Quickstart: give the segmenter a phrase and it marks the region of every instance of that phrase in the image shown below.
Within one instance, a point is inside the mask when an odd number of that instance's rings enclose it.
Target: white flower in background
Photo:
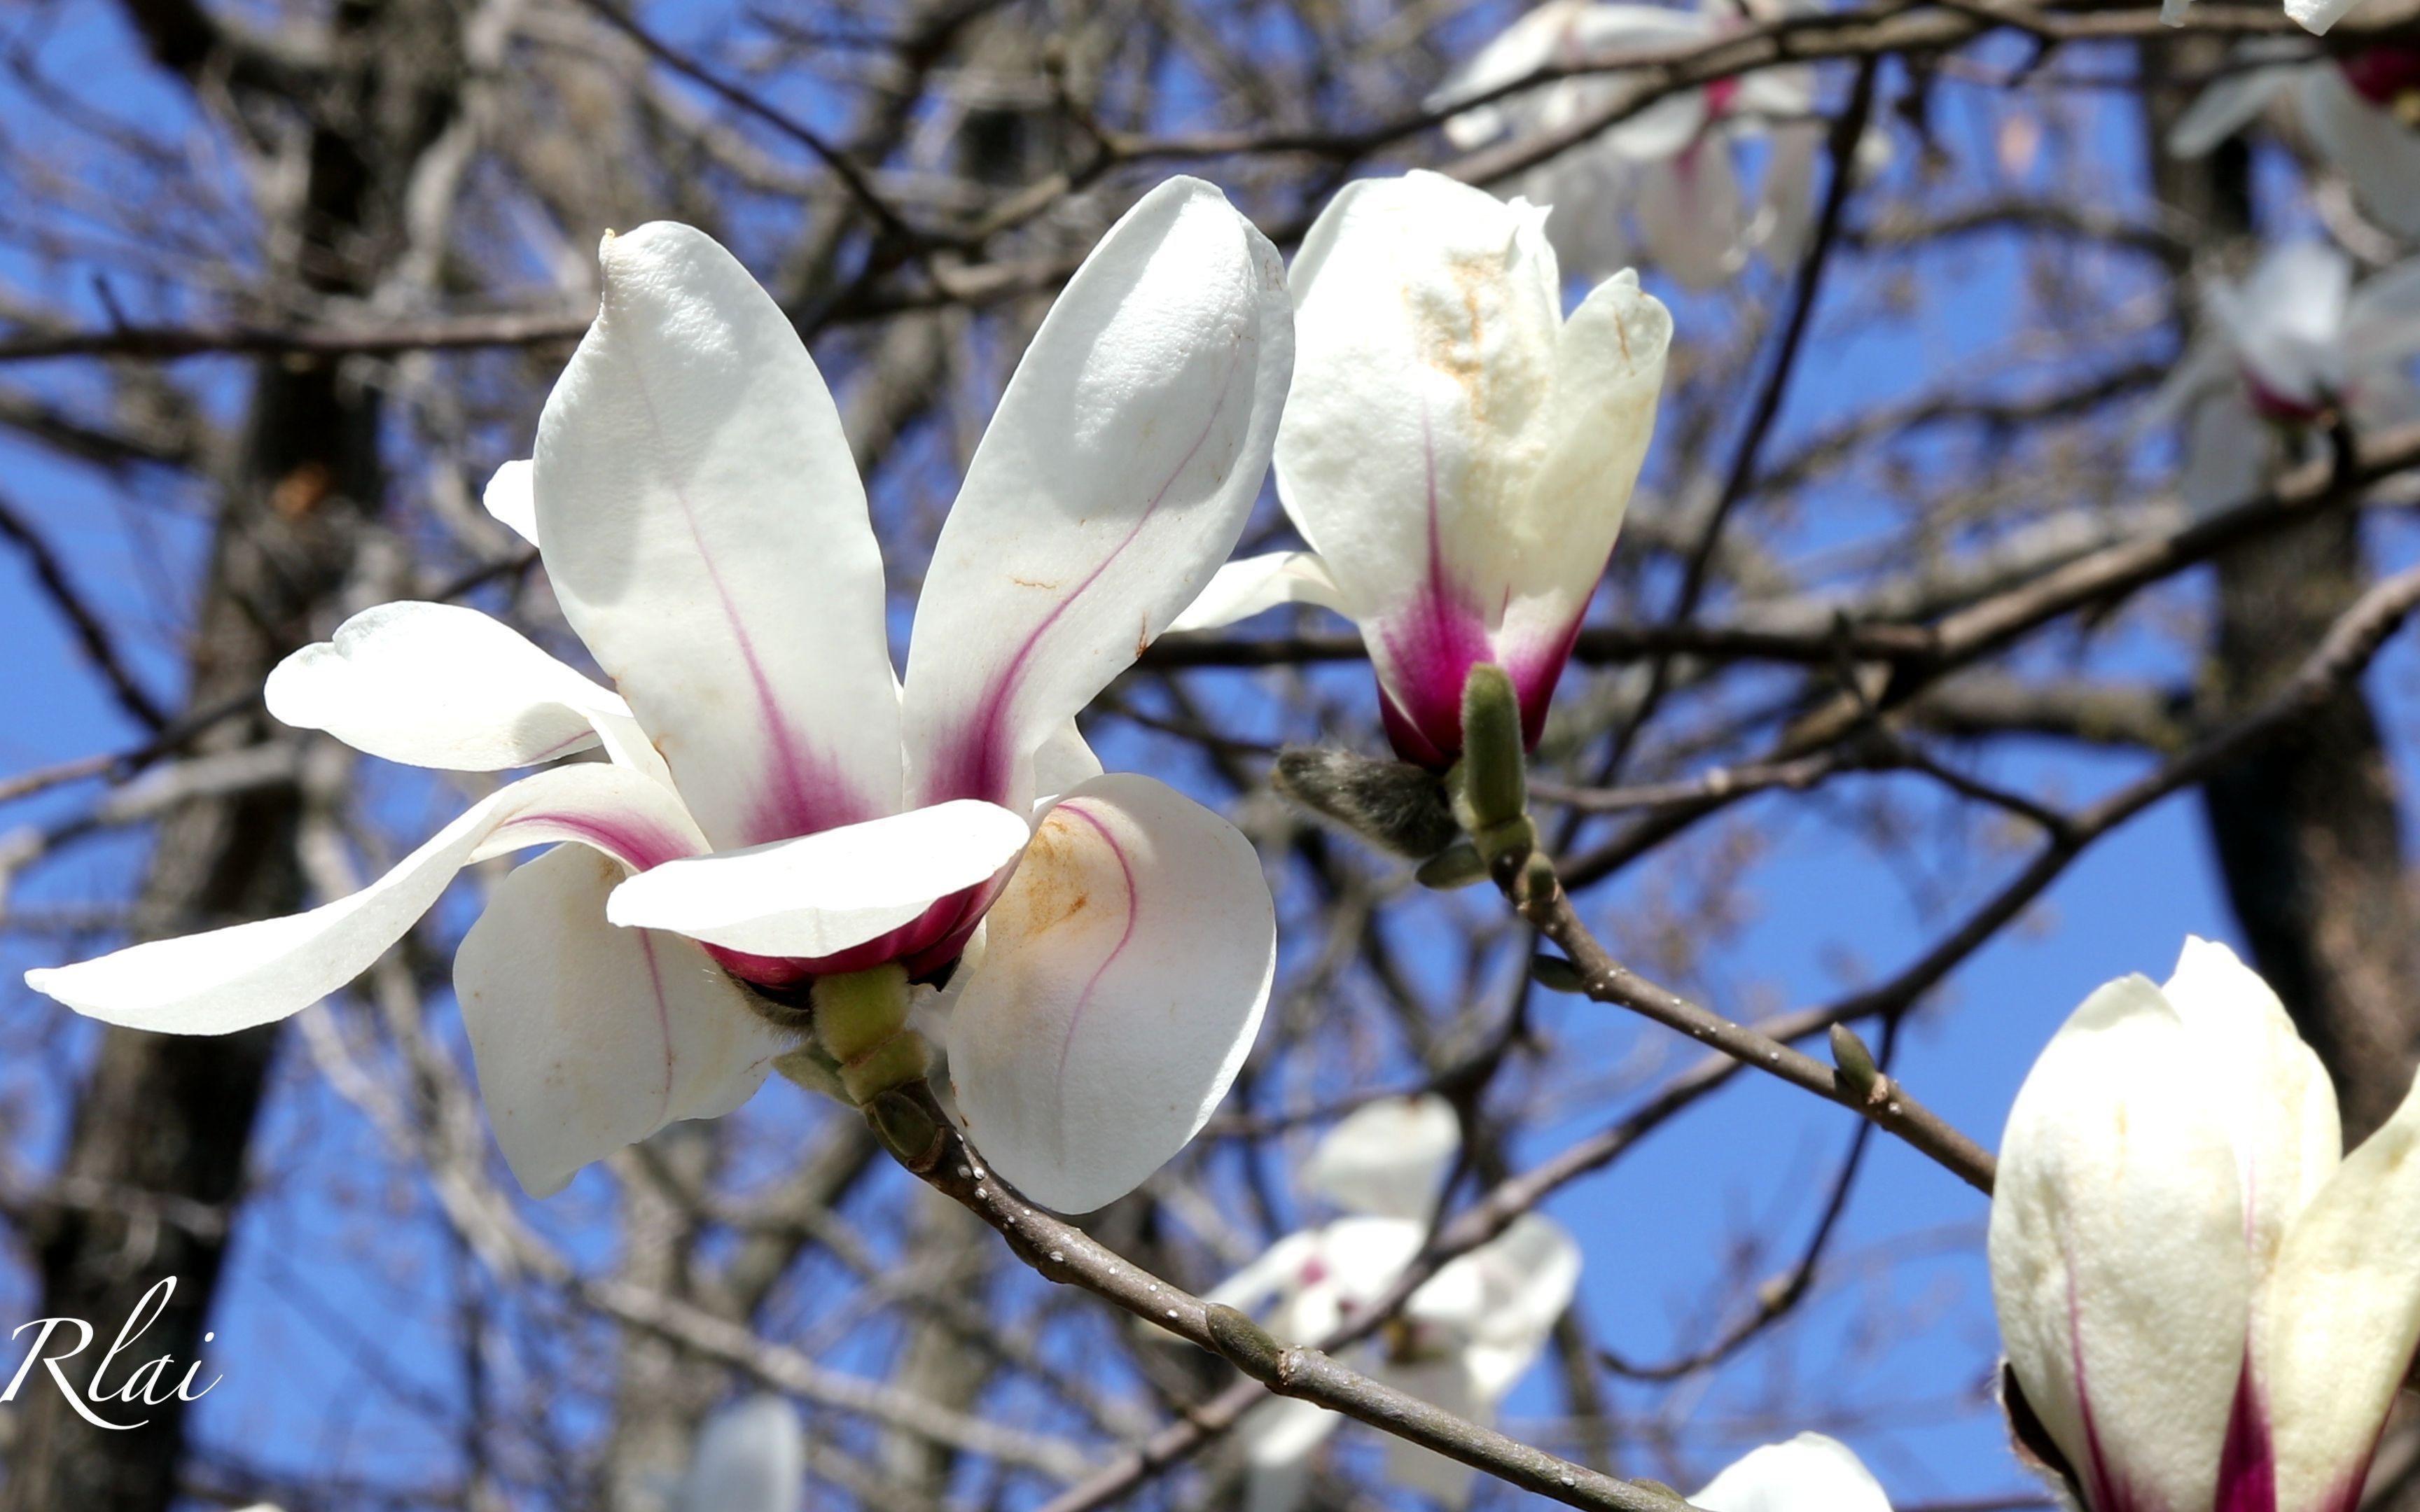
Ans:
[[[2206,155],[2280,100],[2290,102],[2312,144],[2325,161],[2346,176],[2366,213],[2404,238],[2420,239],[2420,48],[2386,46],[2337,56],[2316,56],[2290,40],[2264,39],[2238,49],[2237,69],[2213,81],[2170,130],[2165,147],[2174,157],[2191,159]]]
[[[833,401],[789,322],[737,260],[699,231],[661,223],[605,242],[603,308],[544,408],[534,465],[507,469],[490,493],[498,517],[533,529],[563,612],[619,691],[608,691],[474,610],[414,602],[374,609],[280,667],[267,688],[271,712],[396,762],[475,771],[538,763],[600,742],[611,760],[561,765],[503,787],[363,891],[305,914],[159,943],[27,978],[37,989],[107,1023],[179,1033],[225,1033],[287,1016],[347,983],[407,932],[464,865],[511,850],[570,841],[502,880],[456,957],[456,984],[498,1142],[523,1185],[543,1196],[597,1158],[677,1119],[721,1115],[749,1098],[786,1042],[760,1015],[794,1022],[805,1001],[895,999],[959,963],[941,1005],[956,1106],[986,1158],[1043,1204],[1083,1211],[1125,1193],[1186,1143],[1227,1088],[1256,1030],[1274,964],[1273,908],[1254,852],[1228,823],[1151,779],[1100,773],[1072,717],[1193,598],[1233,546],[1258,490],[1290,370],[1291,319],[1277,253],[1205,182],[1179,178],[1149,193],[1101,240],[1042,324],[1002,397],[932,556],[902,687],[889,659],[881,559]],[[887,1067],[922,1041],[892,1026],[860,1050]]]
[[[1389,736],[1404,759],[1442,770],[1460,751],[1463,687],[1473,664],[1497,662],[1519,694],[1526,737],[1533,744],[1585,611],[1612,549],[1652,431],[1671,328],[1669,314],[1625,271],[1599,285],[1564,319],[1556,255],[1542,233],[1543,211],[1429,173],[1348,184],[1314,223],[1292,269],[1298,347],[1296,378],[1275,449],[1279,498],[1311,550],[1265,555],[1229,564],[1180,621],[1179,628],[1218,626],[1289,600],[1325,604],[1357,621],[1371,652]]]
[[[2324,35],[2340,20],[2358,7],[2363,0],[2285,0],[2284,8],[2289,18],[2313,35]],[[2163,0],[2161,20],[2169,26],[2181,26],[2189,20],[2193,0]]]
[[[2343,254],[2321,242],[2297,241],[2273,246],[2242,283],[2213,278],[2203,288],[2203,329],[2149,408],[2151,420],[2180,417],[2184,425],[2181,493],[2189,507],[2203,512],[2258,494],[2275,464],[2325,444],[2314,426],[2340,410],[2361,430],[2389,425],[2420,411],[2420,402],[2403,370],[2420,345],[2420,260],[2412,260],[2354,285],[2351,265]]]
[[[1814,171],[1828,128],[1815,117],[1815,75],[1803,66],[1763,69],[1670,94],[1528,173],[1521,186],[1526,196],[1556,208],[1546,232],[1568,267],[1595,281],[1639,258],[1693,288],[1713,286],[1737,274],[1755,255],[1780,268],[1795,261],[1812,222]],[[1696,9],[1547,0],[1488,43],[1429,100],[1431,109],[1445,109],[1506,86],[1549,65],[1568,65],[1620,52],[1683,48],[1713,41],[1775,7],[1758,3],[1745,13],[1730,0],[1704,0]],[[1444,131],[1465,151],[1498,139],[1538,136],[1598,114],[1637,86],[1637,76],[1618,70],[1574,75],[1450,116]],[[1753,141],[1767,148],[1754,202],[1742,185],[1743,149]],[[1863,155],[1887,152],[1887,137],[1876,133]]]
[[[1313,1343],[1382,1298],[1422,1248],[1460,1144],[1453,1110],[1440,1097],[1423,1096],[1371,1103],[1342,1120],[1325,1137],[1303,1171],[1303,1187],[1346,1211],[1325,1227],[1289,1235],[1208,1295],[1207,1301],[1260,1313],[1273,1335],[1285,1343]],[[1353,1353],[1357,1368],[1466,1418],[1490,1422],[1500,1400],[1534,1363],[1576,1287],[1582,1262],[1578,1246],[1560,1226],[1533,1212],[1522,1216],[1495,1240],[1448,1264],[1415,1292],[1394,1319]],[[1254,1408],[1236,1427],[1251,1470],[1250,1512],[1290,1512],[1308,1487],[1312,1454],[1343,1419],[1320,1406],[1280,1397]],[[1389,1479],[1456,1505],[1467,1498],[1473,1471],[1390,1436],[1385,1463]]]
[[[689,1466],[670,1495],[668,1512],[802,1512],[804,1504],[805,1439],[797,1412],[787,1400],[770,1394],[756,1394],[722,1407],[709,1417],[701,1430]]]
[[[2005,1350],[2024,1398],[2065,1458],[2091,1512],[2351,1511],[2389,1407],[2420,1339],[2420,1096],[2347,1158],[2330,1081],[2267,985],[2223,946],[2191,938],[2164,988],[2133,975],[2095,991],[2050,1041],[2018,1093],[2006,1128],[1989,1227],[1990,1267]]]
[[[1891,1512],[1883,1489],[1852,1450],[1835,1439],[1807,1431],[1787,1442],[1755,1449],[1727,1468],[1687,1501],[1704,1512]]]

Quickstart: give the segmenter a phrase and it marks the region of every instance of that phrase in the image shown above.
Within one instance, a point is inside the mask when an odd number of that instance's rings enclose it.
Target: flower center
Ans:
[[[2323,396],[2307,399],[2298,399],[2281,393],[2264,382],[2248,368],[2242,374],[2249,402],[2255,412],[2264,419],[2282,425],[2302,426],[2317,424],[2325,417],[2330,407]]]

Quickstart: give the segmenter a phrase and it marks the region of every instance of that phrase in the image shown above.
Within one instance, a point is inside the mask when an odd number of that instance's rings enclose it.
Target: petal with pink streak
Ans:
[[[334,993],[369,966],[433,905],[460,868],[485,857],[542,844],[577,841],[632,867],[646,867],[702,849],[703,839],[676,799],[659,784],[628,770],[602,764],[577,764],[542,772],[504,788],[470,810],[363,890],[305,913],[136,946],[81,964],[27,973],[27,984],[83,1013],[122,1026],[174,1033],[220,1034],[282,1019]]]
[[[706,833],[719,849],[789,838],[895,810],[901,791],[896,685],[888,654],[882,567],[852,456],[827,388],[787,318],[739,263],[701,231],[657,222],[605,242],[602,310],[548,400],[538,429],[534,486],[542,558],[566,616],[645,727]]]
[[[970,1139],[1001,1174],[1036,1201],[1066,1212],[1090,1211],[1129,1192],[1190,1140],[1227,1089],[1249,1047],[1265,1004],[1275,961],[1274,910],[1257,856],[1233,825],[1159,782],[1115,773],[1080,785],[1044,817],[1025,856],[985,918],[981,950],[968,952],[948,1028],[950,1075]]]

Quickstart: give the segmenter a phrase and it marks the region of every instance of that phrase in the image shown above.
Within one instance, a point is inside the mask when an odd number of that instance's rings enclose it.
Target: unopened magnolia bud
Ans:
[[[1465,685],[1462,706],[1463,749],[1460,766],[1462,794],[1469,811],[1464,818],[1474,835],[1522,818],[1527,812],[1526,763],[1519,701],[1505,670],[1490,662],[1471,666]]]
[[[923,1082],[931,1071],[932,1056],[927,1041],[914,1030],[902,1030],[887,1041],[840,1068],[840,1080],[853,1102],[863,1105],[880,1092]]]
[[[1588,990],[1585,976],[1572,962],[1559,957],[1541,954],[1532,957],[1529,964],[1530,976],[1541,987],[1559,993],[1585,995]]]
[[[1438,890],[1457,889],[1486,879],[1489,873],[1487,864],[1475,846],[1467,841],[1457,841],[1423,863],[1414,873],[1420,886]]]
[[[1213,1303],[1204,1308],[1204,1326],[1223,1355],[1256,1379],[1266,1381],[1278,1373],[1281,1350],[1275,1338],[1244,1313],[1231,1306]]]
[[[844,1066],[890,1041],[906,1024],[909,998],[906,969],[894,962],[861,971],[816,978],[811,989],[815,1038],[827,1056],[837,1064]]]
[[[879,1142],[907,1168],[919,1175],[928,1172],[938,1164],[946,1142],[942,1127],[923,1104],[898,1090],[887,1090],[874,1096],[865,1107],[868,1123]]]
[[[1869,1095],[1881,1073],[1870,1051],[1858,1035],[1845,1024],[1835,1024],[1829,1033],[1832,1053],[1842,1087],[1861,1098]]]
[[[1414,859],[1423,859],[1443,851],[1459,838],[1460,830],[1439,778],[1427,770],[1408,764],[1375,760],[1337,748],[1289,747],[1280,752],[1271,778],[1278,792],[1309,810],[1385,849]]]

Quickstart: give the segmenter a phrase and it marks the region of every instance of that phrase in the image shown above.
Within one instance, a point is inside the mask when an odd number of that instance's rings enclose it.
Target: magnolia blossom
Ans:
[[[2420,1097],[2408,1098],[2386,1126],[2341,1159],[2341,1130],[2331,1083],[2268,986],[2223,946],[2192,938],[2164,987],[2133,975],[2095,991],[2051,1041],[2018,1093],[2004,1137],[1988,1232],[1996,1309],[2014,1381],[2093,1512],[2350,1512],[2393,1397],[2420,1340]]]
[[[1343,1209],[1346,1214],[1318,1228],[1289,1235],[1211,1293],[1207,1301],[1264,1313],[1272,1334],[1285,1342],[1312,1343],[1379,1302],[1419,1253],[1460,1145],[1456,1117],[1442,1098],[1423,1096],[1372,1103],[1341,1121],[1325,1138],[1303,1171],[1305,1188]],[[1535,1213],[1523,1215],[1495,1240],[1447,1265],[1417,1290],[1379,1335],[1360,1348],[1359,1369],[1458,1414],[1483,1422],[1535,1360],[1576,1288],[1582,1256],[1568,1232]],[[1323,1407],[1280,1397],[1256,1407],[1237,1426],[1252,1473],[1250,1512],[1291,1512],[1307,1487],[1312,1453],[1342,1420]],[[1467,1498],[1471,1470],[1399,1439],[1388,1439],[1388,1478],[1453,1504]]]
[[[1105,237],[1044,321],[1002,397],[932,556],[902,687],[888,655],[881,559],[835,405],[789,321],[734,257],[697,230],[659,223],[604,243],[602,310],[544,408],[533,465],[507,469],[489,493],[498,516],[533,532],[564,614],[614,685],[610,691],[472,609],[410,602],[369,610],[281,666],[267,689],[272,713],[394,761],[473,771],[537,764],[600,743],[608,759],[556,765],[494,792],[366,889],[305,914],[133,949],[27,978],[36,988],[107,1023],[174,1032],[224,1033],[287,1016],[346,983],[407,932],[464,865],[511,850],[567,841],[503,879],[456,957],[456,984],[499,1145],[529,1191],[555,1191],[581,1166],[677,1119],[721,1115],[751,1096],[807,1009],[831,990],[864,995],[949,977],[938,1002],[957,1110],[989,1161],[1043,1204],[1083,1211],[1123,1195],[1185,1144],[1226,1088],[1256,1029],[1274,965],[1273,907],[1253,850],[1227,823],[1155,780],[1101,773],[1071,718],[1195,596],[1235,542],[1258,489],[1290,371],[1291,320],[1276,252],[1204,182],[1179,178],[1151,193]]]
[[[2207,511],[2257,494],[2274,464],[2324,443],[2316,427],[2339,411],[2363,429],[2389,425],[2420,410],[2420,403],[2402,369],[2420,346],[2420,259],[2407,262],[2356,285],[2345,255],[2323,243],[2301,240],[2273,246],[2244,282],[2213,279],[2205,285],[2203,330],[2150,406],[2151,417],[2181,416],[2186,429],[2180,491],[2190,508]]]
[[[699,1434],[690,1463],[670,1495],[668,1512],[803,1512],[806,1440],[796,1411],[783,1397],[761,1393],[722,1407],[708,1419]]]
[[[1736,274],[1754,255],[1777,267],[1794,261],[1812,222],[1814,168],[1826,130],[1815,117],[1815,75],[1795,66],[1763,69],[1669,94],[1528,173],[1521,187],[1529,197],[1557,207],[1547,233],[1567,265],[1592,279],[1606,277],[1639,256],[1691,287],[1709,287]],[[1549,65],[1569,65],[1618,52],[1682,49],[1715,40],[1773,6],[1752,3],[1745,13],[1731,0],[1705,0],[1693,11],[1650,5],[1547,0],[1483,47],[1428,103],[1438,110],[1502,89]],[[1449,140],[1466,151],[1499,138],[1540,136],[1601,114],[1637,86],[1637,76],[1614,70],[1575,75],[1459,112],[1444,123]],[[1741,181],[1743,148],[1760,140],[1768,148],[1753,204]]]
[[[1704,1512],[1891,1512],[1882,1488],[1854,1452],[1835,1439],[1807,1431],[1787,1442],[1759,1447],[1727,1468],[1687,1501]]]
[[[1224,567],[1179,627],[1221,625],[1285,601],[1323,603],[1359,624],[1380,683],[1386,727],[1404,759],[1442,769],[1460,752],[1463,686],[1472,665],[1501,664],[1519,693],[1526,734],[1532,743],[1616,537],[1652,434],[1671,329],[1669,314],[1625,271],[1597,286],[1565,320],[1556,255],[1542,232],[1545,211],[1428,173],[1349,184],[1313,224],[1293,268],[1299,348],[1296,381],[1275,446],[1279,498],[1311,549],[1251,558]]]
[[[2172,155],[2187,159],[2204,156],[2280,100],[2289,101],[2312,143],[2324,159],[2346,176],[2367,213],[2405,238],[2420,239],[2420,48],[2391,46],[2333,56],[2313,56],[2304,48],[2272,39],[2250,43],[2236,54],[2241,68],[2215,80],[2172,127],[2165,145]]]
[[[2324,35],[2340,20],[2359,6],[2363,0],[2285,0],[2284,9],[2290,19],[2314,35]],[[2184,24],[2190,15],[2193,0],[2162,0],[2161,19],[2166,25],[2177,26]]]

